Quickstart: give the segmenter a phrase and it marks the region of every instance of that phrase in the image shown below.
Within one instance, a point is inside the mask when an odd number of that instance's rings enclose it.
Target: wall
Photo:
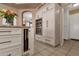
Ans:
[[[69,13],[69,9],[68,8],[64,8],[64,39],[69,39],[70,37],[70,24]]]
[[[79,39],[79,13],[74,14],[70,15],[70,38],[75,39]]]
[[[19,14],[18,19],[20,19],[18,24],[22,25],[22,13],[25,11],[31,11],[32,13],[32,10],[28,9],[19,9],[18,12],[18,16]]]
[[[79,39],[79,9],[71,10],[69,13],[69,9],[65,8],[64,11],[65,15],[64,13],[64,39],[72,39],[70,38],[75,39]]]

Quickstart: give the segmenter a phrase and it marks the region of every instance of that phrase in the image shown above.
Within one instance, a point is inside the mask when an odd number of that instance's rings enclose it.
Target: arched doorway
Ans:
[[[31,36],[30,33],[31,35],[32,22],[32,12],[28,11],[24,11],[22,14],[22,23],[24,27],[26,27],[24,30],[24,52],[28,52],[26,51],[30,50],[30,41],[29,41]]]
[[[28,11],[24,11],[23,14],[23,26],[25,26],[29,28],[31,25],[32,27],[32,12]]]

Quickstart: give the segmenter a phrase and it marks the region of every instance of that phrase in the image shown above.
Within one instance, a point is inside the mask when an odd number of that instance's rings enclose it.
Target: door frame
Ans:
[[[61,4],[60,9],[60,46],[63,46],[64,44],[64,9],[63,4]]]

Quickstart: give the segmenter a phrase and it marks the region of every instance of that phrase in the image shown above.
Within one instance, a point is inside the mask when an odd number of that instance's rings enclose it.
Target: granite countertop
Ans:
[[[26,28],[28,27],[22,26],[0,26],[0,28]]]

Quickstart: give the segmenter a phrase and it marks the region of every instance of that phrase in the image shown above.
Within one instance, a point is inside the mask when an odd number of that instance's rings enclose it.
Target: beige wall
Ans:
[[[23,21],[22,17],[22,13],[25,11],[31,11],[33,15],[34,13],[33,14],[34,10],[35,9],[19,9],[18,12],[19,16],[18,17],[19,21],[17,21],[21,23],[18,25],[22,25],[22,19]]]

